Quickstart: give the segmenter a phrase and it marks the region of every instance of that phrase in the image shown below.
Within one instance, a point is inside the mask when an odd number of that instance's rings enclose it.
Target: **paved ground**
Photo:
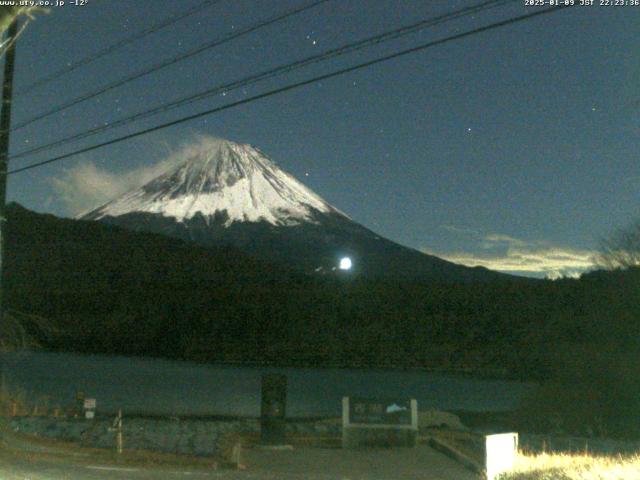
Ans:
[[[477,480],[478,477],[447,457],[426,446],[420,446],[410,449],[376,450],[355,450],[300,448],[290,451],[280,451],[253,449],[245,451],[243,460],[247,465],[246,471],[209,470],[167,467],[160,469],[155,467],[147,468],[111,467],[107,465],[75,459],[64,460],[17,456],[5,452],[0,455],[0,477],[4,480],[96,480],[100,479],[163,480],[173,480],[182,478],[234,480],[361,480]]]
[[[477,480],[478,476],[467,470],[456,462],[425,445],[421,445],[413,448],[352,450],[330,449],[317,449],[309,448],[277,452],[255,449],[247,452],[246,458],[251,471],[257,474],[276,475],[272,477],[266,476],[261,478],[269,478],[323,480],[435,480]]]

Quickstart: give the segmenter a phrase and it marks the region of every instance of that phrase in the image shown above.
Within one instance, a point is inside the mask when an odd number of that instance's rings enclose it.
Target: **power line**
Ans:
[[[476,28],[468,31],[423,44],[375,59],[329,73],[317,76],[307,80],[301,81],[241,100],[165,123],[88,147],[9,171],[8,175],[19,173],[111,145],[196,119],[226,110],[268,97],[289,91],[311,84],[332,78],[417,52],[459,39],[505,26],[521,22],[546,14],[559,11],[569,7],[568,5],[561,5],[514,17],[485,26]]]
[[[16,125],[12,130],[18,130],[37,121],[45,118],[88,100],[96,97],[130,82],[180,62],[208,50],[247,34],[313,8],[329,1],[330,0],[317,0],[309,4],[290,10],[284,13],[253,25],[234,33],[222,37],[197,47],[185,53],[173,57],[168,60],[158,63],[141,71],[115,81],[96,90],[76,98],[66,103],[56,106],[51,109],[33,117]]]
[[[16,97],[27,93],[77,69],[93,62],[145,37],[157,32],[203,10],[221,2],[223,0],[206,0],[179,14],[169,17],[159,23],[104,48],[96,53],[86,57],[37,80],[20,89],[16,93]]]
[[[47,144],[41,145],[15,154],[11,158],[16,159],[91,136],[100,133],[161,113],[219,94],[224,93],[243,87],[329,59],[350,53],[413,33],[428,27],[443,23],[498,6],[514,2],[519,0],[488,0],[474,6],[465,8],[405,26],[338,47],[319,54],[313,55],[297,61],[266,70],[243,79],[209,88],[196,94],[192,94],[148,110],[117,120],[106,125],[102,125]]]

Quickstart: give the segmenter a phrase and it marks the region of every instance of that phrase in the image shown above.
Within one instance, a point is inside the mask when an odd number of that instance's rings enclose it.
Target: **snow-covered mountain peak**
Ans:
[[[131,191],[82,217],[97,220],[108,216],[116,217],[130,213],[141,212],[153,213],[174,218],[181,223],[199,213],[206,217],[226,212],[227,218],[225,227],[234,222],[252,222],[265,221],[275,225],[293,225],[305,221],[313,221],[314,211],[326,213],[341,213],[315,193],[284,171],[257,149],[249,145],[204,136],[196,145],[182,151],[173,168],[138,189]]]

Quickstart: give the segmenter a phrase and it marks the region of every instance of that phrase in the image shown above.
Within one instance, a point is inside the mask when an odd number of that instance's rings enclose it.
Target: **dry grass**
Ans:
[[[623,457],[599,456],[594,456],[587,454],[560,454],[545,453],[534,455],[520,454],[517,459],[516,467],[514,472],[500,476],[500,480],[640,480],[640,455]]]

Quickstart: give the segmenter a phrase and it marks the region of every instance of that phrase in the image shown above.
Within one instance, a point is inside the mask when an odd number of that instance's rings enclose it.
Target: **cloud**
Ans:
[[[439,254],[440,257],[455,263],[471,266],[482,266],[494,270],[506,272],[523,272],[543,274],[547,276],[557,278],[561,276],[574,276],[593,268],[593,252],[585,250],[577,250],[553,248],[545,249],[517,250],[509,249],[505,254],[481,255],[466,252],[444,253]]]
[[[473,267],[480,266],[493,270],[555,279],[563,277],[575,277],[594,268],[594,263],[593,259],[596,252],[584,249],[575,249],[553,245],[548,242],[539,240],[529,241],[505,235],[494,233],[475,238],[478,248],[475,252],[466,251],[444,252],[424,251],[449,261],[460,264]]]
[[[74,216],[90,211],[131,190],[138,188],[161,174],[182,163],[205,145],[210,145],[218,140],[210,136],[198,135],[189,142],[156,163],[152,165],[119,172],[113,172],[99,166],[92,160],[86,160],[78,163],[73,167],[64,169],[62,173],[50,180],[51,185],[57,196],[61,199],[68,214]]]
[[[496,248],[497,246],[504,245],[511,247],[525,247],[530,244],[524,241],[507,235],[497,234],[490,234],[483,237],[481,247],[487,249]]]
[[[473,229],[465,227],[460,227],[455,225],[445,224],[439,227],[450,232],[457,233],[470,234],[468,235],[477,236],[481,234],[477,231]]]

